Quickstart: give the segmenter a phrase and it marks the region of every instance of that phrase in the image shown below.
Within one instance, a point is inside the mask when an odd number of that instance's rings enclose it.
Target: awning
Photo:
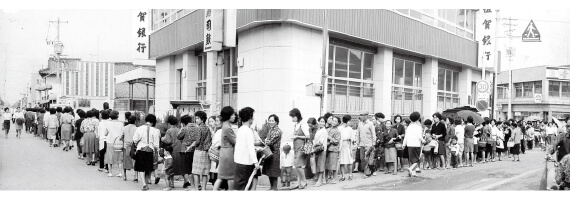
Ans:
[[[39,91],[51,90],[52,89],[52,85],[50,84],[41,84],[37,86],[36,85],[36,90]]]
[[[151,70],[143,68],[138,68],[136,69],[128,72],[115,76],[115,82],[117,83],[121,83],[126,82],[130,84],[140,83],[143,84],[154,85],[155,83],[156,71]]]

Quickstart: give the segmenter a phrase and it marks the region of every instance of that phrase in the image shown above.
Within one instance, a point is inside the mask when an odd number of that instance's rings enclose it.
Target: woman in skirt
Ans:
[[[71,114],[72,108],[70,107],[65,107],[65,108],[61,117],[61,140],[63,141],[64,151],[68,151],[70,148],[69,142],[71,139],[71,133],[73,128],[72,124],[74,120],[74,118]]]
[[[417,112],[410,113],[410,118],[411,122],[408,126],[404,139],[403,144],[404,147],[408,147],[409,159],[409,176],[417,177],[415,168],[418,167],[419,169],[419,158],[421,151],[421,144],[425,143],[422,134],[422,129],[421,125],[419,121],[421,115]]]
[[[194,113],[194,114],[197,127],[193,127],[190,132],[195,132],[195,149],[192,167],[192,172],[195,184],[194,186],[196,190],[205,190],[207,185],[209,172],[211,165],[208,153],[210,147],[212,142],[210,129],[206,126],[207,114],[202,111],[198,111]]]
[[[238,121],[234,110],[231,106],[227,106],[222,109],[220,113],[222,121],[221,144],[220,152],[219,157],[218,174],[218,178],[215,183],[213,188],[214,192],[218,190],[224,181],[227,181],[228,188],[233,189],[235,184],[233,184],[235,167],[234,158],[234,148],[236,140],[236,132],[232,127],[232,123]]]
[[[44,121],[45,109],[41,108],[42,109],[38,109],[37,124],[37,135],[43,139],[45,139],[44,136],[45,131],[44,126]]]
[[[325,182],[324,183],[325,175],[324,177],[325,167],[326,157],[327,147],[327,143],[328,135],[327,130],[325,127],[326,123],[324,117],[319,117],[318,120],[318,125],[319,129],[317,131],[314,138],[313,143],[316,146],[321,146],[323,150],[315,153],[316,169],[316,174],[315,174],[318,179],[314,187],[318,187],[322,186]]]
[[[304,189],[307,185],[304,168],[306,167],[307,157],[301,153],[301,147],[303,147],[307,139],[310,139],[309,127],[307,123],[302,121],[302,116],[300,111],[296,107],[289,112],[289,116],[291,117],[294,124],[294,136],[290,139],[293,139],[293,144],[295,159],[294,163],[295,167],[294,169],[298,175],[297,180],[298,178],[298,185],[293,188]]]
[[[46,129],[49,141],[50,141],[50,147],[56,144],[53,144],[56,139],[56,136],[57,130],[59,126],[59,119],[58,121],[56,114],[55,116],[56,110],[55,108],[51,108],[50,111],[50,115],[46,117],[45,123],[44,126]]]
[[[98,131],[99,120],[97,119],[95,115],[98,114],[91,110],[86,112],[86,117],[87,118],[82,121],[80,130],[84,133],[83,138],[83,152],[86,154],[87,158],[90,158],[90,161],[87,162],[87,165],[92,165],[94,166],[96,162],[95,157],[97,147],[96,146],[97,141],[96,140],[96,134]]]
[[[6,107],[5,109],[4,107],[3,119],[4,119],[3,123],[3,127],[2,130],[4,130],[5,134],[5,138],[7,139],[10,128],[12,117],[12,112],[11,114],[8,107]]]
[[[74,124],[75,131],[75,135],[74,139],[75,139],[77,145],[78,159],[83,159],[83,150],[81,142],[81,140],[83,137],[83,132],[81,132],[81,125],[86,116],[86,114],[83,110],[79,109],[77,112],[77,113],[80,118],[75,121]],[[38,115],[38,122],[40,118]]]
[[[14,118],[16,123],[15,122],[16,136],[19,138],[21,134],[21,132],[24,126],[25,120],[24,115],[19,109],[14,113],[13,118]]]
[[[352,171],[349,172],[348,170],[352,169],[352,164],[354,159],[353,159],[351,150],[352,148],[352,129],[349,125],[351,119],[351,115],[345,115],[342,119],[343,124],[341,125],[339,129],[341,134],[341,139],[339,157],[341,176],[342,177],[338,180],[340,181],[344,181],[345,179],[344,175],[345,173],[349,173],[350,175],[348,179],[351,180],[352,178]]]
[[[504,139],[505,141],[503,124],[500,120],[496,125],[497,129],[497,134],[496,136],[497,140],[496,151],[498,155],[498,157],[497,155],[498,161],[502,161],[501,157],[501,153],[505,151],[504,150],[506,147],[506,145],[504,145]]]
[[[514,131],[512,132],[514,140],[515,145],[510,149],[510,153],[513,154],[513,162],[518,161],[520,161],[520,156],[519,156],[521,148],[521,141],[523,137],[521,129],[521,125],[516,123],[512,123],[511,126],[513,127]]]
[[[280,175],[280,148],[282,132],[278,125],[279,125],[279,119],[277,115],[273,114],[268,117],[268,123],[270,129],[265,140],[265,144],[269,147],[272,152],[272,156],[264,161],[263,169],[263,173],[269,177],[270,185],[270,190],[277,190],[277,182]]]
[[[195,137],[193,137],[194,133],[190,132],[191,128],[196,127],[196,124],[192,123],[192,118],[188,115],[182,116],[181,121],[188,121],[181,130],[177,137],[177,139],[181,141],[181,152],[180,154],[181,172],[190,182],[184,183],[183,188],[186,188],[191,185],[194,185],[192,174],[192,168],[194,153],[194,146],[192,146]]]
[[[341,132],[337,129],[341,121],[340,118],[335,116],[331,121],[331,128],[328,132],[327,151],[327,156],[325,166],[325,168],[328,172],[328,177],[332,178],[331,184],[336,184],[336,180],[335,177],[337,169],[339,157],[341,137]],[[328,183],[328,179],[326,182]]]
[[[108,164],[109,173],[108,176],[113,177],[112,169],[113,171],[113,165],[118,166],[119,173],[115,176],[121,178],[122,178],[121,170],[122,168],[121,166],[123,162],[123,151],[120,147],[124,146],[123,142],[121,141],[124,137],[123,132],[124,123],[118,120],[119,112],[114,110],[109,115],[111,120],[106,127],[107,128],[106,132],[108,133],[107,140],[107,150],[105,154],[105,163]],[[120,148],[115,149],[115,146],[117,146]]]
[[[397,175],[397,168],[395,164],[396,164],[397,160],[397,151],[395,147],[395,143],[394,141],[398,136],[397,129],[391,126],[392,122],[393,121],[387,120],[385,123],[387,130],[388,128],[387,134],[384,134],[384,156],[387,167],[385,174],[389,174],[390,172],[390,165],[394,166],[393,167],[393,175]]]
[[[211,130],[215,133],[212,137],[212,144],[210,148],[213,149],[217,149],[219,154],[219,150],[221,146],[221,137],[222,127],[221,116],[219,115],[215,117],[210,117],[209,122],[210,126],[213,127]],[[213,186],[218,178],[218,166],[219,160],[215,161],[211,159],[210,180]]]
[[[124,148],[123,153],[124,151],[123,162],[123,171],[124,175],[123,180],[126,181],[127,179],[126,171],[134,168],[134,161],[130,156],[129,154],[131,150],[131,148],[135,148],[135,146],[133,146],[133,140],[134,134],[137,128],[135,124],[137,119],[136,116],[132,115],[128,117],[128,125],[124,126],[122,130],[124,135]],[[134,173],[133,181],[138,183],[137,174],[137,173]]]
[[[152,114],[148,114],[145,118],[146,124],[142,126],[137,128],[134,135],[133,140],[137,145],[136,161],[134,167],[135,171],[139,172],[139,176],[144,177],[142,190],[145,191],[149,189],[147,183],[149,183],[151,174],[154,170],[153,166],[154,160],[154,151],[157,151],[159,146],[160,130],[154,127],[156,124],[156,117]]]

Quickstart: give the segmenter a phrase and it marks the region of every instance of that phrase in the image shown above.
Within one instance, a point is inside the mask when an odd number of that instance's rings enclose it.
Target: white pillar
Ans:
[[[425,119],[431,118],[431,115],[436,112],[437,106],[437,93],[438,73],[438,58],[426,58],[425,64],[423,65],[422,74],[423,109],[421,114],[423,115]]]
[[[393,50],[390,48],[382,48],[378,48],[378,53],[374,55],[373,71],[374,89],[375,87],[374,100],[374,108],[375,112],[382,112],[388,119],[392,114],[392,104],[391,97],[393,62]]]
[[[218,52],[208,52],[207,55],[207,61],[206,67],[207,65],[206,78],[206,98],[205,98],[208,103],[210,103],[210,108],[208,112],[207,111],[208,116],[211,116],[215,114],[220,112],[216,110],[216,104],[218,101],[218,87],[217,89],[218,83],[218,75],[217,77],[218,71],[217,61],[218,59]]]
[[[460,104],[461,106],[465,106],[469,105],[468,97],[471,93],[472,72],[471,68],[463,67],[462,71],[459,74],[459,79],[458,88],[460,100]],[[473,97],[471,98],[475,98],[477,97]]]

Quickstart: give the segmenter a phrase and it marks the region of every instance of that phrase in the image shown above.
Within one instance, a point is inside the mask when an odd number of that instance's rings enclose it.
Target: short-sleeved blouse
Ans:
[[[97,134],[97,129],[99,125],[99,120],[98,120],[94,118],[87,118],[82,122],[81,127],[81,132],[85,133],[90,132],[96,132]]]

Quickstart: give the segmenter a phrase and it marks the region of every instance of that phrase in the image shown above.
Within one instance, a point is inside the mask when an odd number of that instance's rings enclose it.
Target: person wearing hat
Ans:
[[[360,115],[360,121],[357,130],[357,155],[355,159],[355,170],[352,171],[357,171],[360,162],[366,162],[364,158],[367,152],[371,151],[376,141],[376,136],[375,127],[373,123],[370,119],[368,112],[362,112]]]

